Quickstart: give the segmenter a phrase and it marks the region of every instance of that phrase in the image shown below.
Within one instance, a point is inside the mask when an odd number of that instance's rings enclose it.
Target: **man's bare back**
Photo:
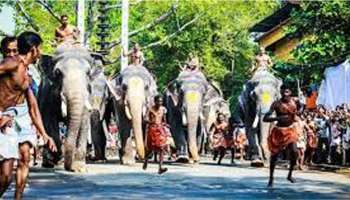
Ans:
[[[28,74],[28,69],[22,59],[18,56],[11,58],[7,58],[0,63],[0,111],[3,111],[9,107],[15,106],[19,104],[23,103],[26,97],[30,82],[30,78]]]

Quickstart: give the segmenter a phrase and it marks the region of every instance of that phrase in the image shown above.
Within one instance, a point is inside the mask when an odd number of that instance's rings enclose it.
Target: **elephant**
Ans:
[[[91,105],[90,112],[90,130],[92,143],[94,150],[94,156],[91,160],[98,161],[105,161],[106,159],[105,148],[106,150],[106,135],[103,126],[103,120],[108,124],[110,120],[111,116],[114,111],[113,104],[109,90],[108,90],[106,77],[104,74],[102,58],[99,54],[91,54],[95,58],[94,67],[90,72],[90,76],[89,91],[90,92],[89,101]]]
[[[203,106],[209,99],[210,94],[209,89],[211,86],[201,71],[184,71],[179,74],[177,78],[168,85],[165,94],[165,104],[167,108],[167,120],[169,123],[172,134],[174,138],[178,158],[177,162],[189,162],[189,158],[188,154],[189,152],[194,162],[199,162],[199,150],[198,146],[202,144],[203,136]]]
[[[229,119],[231,115],[229,106],[228,102],[224,99],[221,89],[217,86],[211,83],[210,83],[204,100],[205,102],[203,106],[203,113],[202,111],[203,117],[204,133],[202,137],[203,137],[200,151],[202,153],[208,153],[206,152],[210,149],[209,146],[210,146],[207,136],[208,138],[209,131],[211,126],[215,121],[217,117],[217,114],[220,113],[224,114],[224,115],[227,120]]]
[[[130,65],[122,70],[115,78],[111,80],[111,87],[113,87],[114,103],[115,110],[121,143],[121,148],[119,153],[121,162],[123,164],[130,165],[135,163],[135,158],[132,145],[133,138],[134,136],[138,158],[143,160],[145,156],[144,137],[144,127],[145,123],[144,119],[147,110],[152,104],[154,95],[157,95],[157,85],[151,73],[143,66],[138,66]]]
[[[263,122],[263,118],[266,113],[270,110],[272,103],[280,98],[280,88],[282,84],[282,81],[267,70],[258,70],[253,76],[244,86],[243,90],[238,98],[238,103],[236,109],[237,117],[245,126],[247,133],[248,140],[249,144],[249,152],[252,162],[252,166],[259,166],[263,165],[263,161],[269,160],[270,156],[267,144],[267,139],[270,129],[270,123]]]
[[[53,61],[52,56],[46,55],[42,55],[38,65],[42,78],[42,80],[39,86],[38,99],[38,104],[39,108],[42,118],[45,129],[50,137],[54,140],[57,147],[57,152],[51,152],[47,146],[45,145],[43,149],[43,159],[42,166],[48,168],[52,168],[56,165],[61,158],[62,154],[61,145],[62,145],[59,132],[59,122],[64,121],[61,110],[61,100],[60,93],[62,85],[60,81],[56,80],[54,72],[54,65]],[[57,105],[55,106],[49,106],[51,105]]]
[[[90,112],[91,106],[89,99],[90,93],[89,88],[89,84],[92,80],[90,76],[94,61],[89,52],[84,47],[60,46],[57,49],[53,57],[47,56],[46,61],[43,62],[44,79],[39,91],[39,102],[41,114],[43,115],[44,126],[55,139],[59,141],[59,137],[58,122],[63,121],[67,124],[68,132],[64,145],[64,166],[67,171],[81,171],[85,170],[85,162],[87,141],[87,137],[89,133]],[[47,164],[51,167],[56,164],[58,160],[58,156],[46,151],[47,159]],[[53,102],[55,106],[51,106]],[[65,109],[62,105],[66,105]]]
[[[61,93],[66,102],[67,108],[67,123],[68,131],[64,146],[64,168],[69,171],[78,171],[85,170],[85,159],[86,155],[87,139],[89,128],[89,122],[90,114],[88,109],[89,93],[88,83],[90,82],[89,75],[92,68],[93,60],[89,52],[84,47],[62,46],[57,48],[54,57],[55,65],[54,72],[62,84]]]

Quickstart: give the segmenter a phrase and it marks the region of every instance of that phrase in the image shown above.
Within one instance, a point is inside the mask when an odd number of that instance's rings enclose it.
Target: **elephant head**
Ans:
[[[218,113],[221,113],[225,115],[226,119],[228,119],[231,115],[229,106],[228,102],[224,100],[223,95],[219,87],[216,86],[212,84],[211,83],[208,87],[205,97],[204,101],[203,112],[204,122],[206,133],[208,133],[211,125],[213,124],[216,119]]]
[[[146,112],[146,108],[148,108],[151,104],[153,96],[155,96],[157,92],[157,87],[155,81],[152,76],[147,69],[141,66],[129,66],[123,70],[115,80],[116,84],[115,94],[118,100],[120,109],[118,115],[122,114],[126,117],[119,117],[120,130],[121,129],[127,130],[127,138],[123,138],[125,133],[123,133],[122,138],[122,148],[126,149],[124,145],[127,145],[127,140],[130,134],[130,128],[131,128],[135,138],[137,152],[139,156],[139,158],[144,159],[145,154],[144,149],[144,140],[142,127],[143,123],[143,118]],[[125,153],[122,159],[123,163],[127,163],[132,162],[133,159],[130,152],[121,152]]]
[[[273,102],[280,97],[280,88],[282,81],[277,78],[270,73],[266,70],[258,71],[246,85],[245,89],[240,97],[240,103],[242,103],[243,110],[246,114],[245,123],[248,129],[254,129],[259,128],[259,135],[258,139],[251,137],[250,143],[255,143],[256,145],[256,140],[260,140],[258,146],[259,146],[258,150],[261,158],[268,159],[267,138],[270,127],[270,123],[263,122],[263,117],[269,110]],[[254,120],[249,120],[249,118],[252,119]]]
[[[187,139],[189,150],[193,159],[195,162],[199,161],[198,148],[198,128],[200,124],[202,115],[202,111],[204,102],[205,95],[208,87],[208,83],[206,79],[202,73],[198,74],[199,72],[193,73],[182,73],[178,76],[177,81],[179,84],[179,102],[180,102],[183,114],[183,121],[184,125],[187,125]]]
[[[89,75],[92,60],[89,53],[86,49],[77,47],[62,47],[57,49],[54,59],[56,63],[55,65],[54,72],[57,80],[61,80],[61,92],[63,97],[66,101],[68,121],[68,136],[65,145],[65,168],[68,170],[75,170],[73,165],[74,160],[80,161],[81,163],[85,160],[88,125],[87,125],[89,116],[86,105],[89,99],[88,82],[89,84]]]

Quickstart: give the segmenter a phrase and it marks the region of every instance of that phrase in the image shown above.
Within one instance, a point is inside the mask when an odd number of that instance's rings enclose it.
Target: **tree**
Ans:
[[[301,5],[301,9],[296,10],[292,13],[291,24],[287,31],[293,37],[303,38],[300,44],[292,53],[302,68],[304,77],[309,77],[308,82],[316,81],[320,81],[325,67],[331,66],[345,59],[350,52],[350,31],[349,27],[350,21],[350,4],[348,1],[335,0],[331,1],[304,1]]]
[[[137,42],[142,46],[146,59],[146,66],[155,74],[159,86],[162,90],[169,81],[175,78],[183,64],[190,54],[195,54],[200,58],[205,74],[211,79],[221,85],[226,98],[231,98],[234,102],[243,84],[249,77],[248,71],[252,59],[256,52],[257,46],[252,40],[248,29],[276,9],[279,5],[278,1],[225,1],[217,0],[203,1],[199,0],[191,1],[181,1],[177,0],[167,1],[147,1],[131,0],[129,17],[130,47]],[[54,49],[48,41],[52,41],[54,37],[54,28],[59,25],[54,15],[69,14],[71,22],[75,23],[75,1],[58,1],[52,0],[40,1],[48,4],[51,12],[41,2],[34,1],[21,1],[24,10],[35,24],[40,28],[39,32],[45,41],[44,48],[45,53],[52,53]],[[111,49],[108,59],[114,62],[107,69],[108,73],[113,74],[118,72],[120,67],[119,58],[121,49],[119,44],[121,29],[121,13],[119,0],[109,1],[108,20],[111,36],[109,40],[115,43]],[[19,14],[17,18],[17,32],[33,28],[16,5]],[[98,49],[97,27],[90,23],[89,45],[92,50]],[[95,23],[96,19],[86,20]],[[232,63],[234,63],[234,69],[232,72]],[[93,10],[97,10],[96,5]]]

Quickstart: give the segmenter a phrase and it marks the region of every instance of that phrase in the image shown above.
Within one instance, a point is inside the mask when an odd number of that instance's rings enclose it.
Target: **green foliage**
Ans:
[[[183,1],[175,0],[171,1],[154,0],[150,1],[130,1],[129,31],[136,30],[145,25],[150,23],[168,11],[175,4],[176,8],[174,13],[164,21],[149,29],[140,32],[130,39],[130,46],[137,42],[143,47],[163,39],[176,32],[185,24],[199,16],[198,20],[159,45],[143,50],[146,58],[146,65],[157,77],[158,84],[162,90],[170,80],[176,78],[180,68],[190,54],[195,54],[200,58],[204,72],[211,79],[219,83],[223,89],[225,97],[235,101],[238,94],[243,84],[248,78],[248,70],[257,47],[250,37],[248,29],[273,11],[279,5],[277,1],[243,1],[201,0]],[[26,10],[40,28],[40,33],[46,42],[44,48],[45,52],[50,53],[54,50],[48,41],[53,41],[54,31],[58,24],[56,20],[40,5],[34,1],[22,1]],[[113,9],[108,14],[108,21],[111,27],[109,41],[119,40],[121,31],[121,9]],[[76,1],[58,1],[50,0],[49,3],[54,11],[59,15],[63,13],[69,14],[71,22],[75,22],[75,7]],[[112,74],[118,72],[120,65],[118,59],[121,51],[120,46],[116,46],[108,56],[109,60],[117,60],[114,64],[108,66],[107,71]],[[98,49],[96,33],[98,28],[94,25],[89,40],[90,49]],[[21,13],[17,18],[17,30],[31,29]],[[119,0],[111,0],[108,5],[120,4]],[[93,8],[96,12],[97,2]],[[232,62],[235,66],[232,72]]]
[[[338,62],[346,57],[350,52],[350,31],[349,27],[350,21],[350,4],[348,1],[336,0],[330,1],[304,1],[300,9],[293,12],[291,20],[291,25],[288,31],[292,36],[303,37],[302,41],[298,48],[292,53],[299,63],[304,64],[305,69],[303,72],[303,76],[308,77],[309,82],[314,81],[321,81],[323,70],[325,66]]]

